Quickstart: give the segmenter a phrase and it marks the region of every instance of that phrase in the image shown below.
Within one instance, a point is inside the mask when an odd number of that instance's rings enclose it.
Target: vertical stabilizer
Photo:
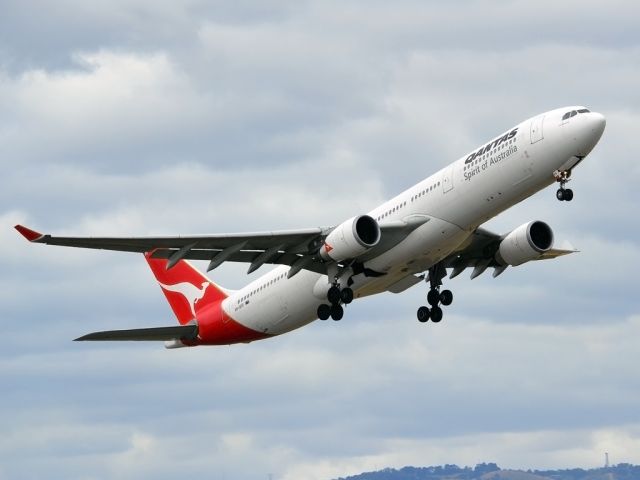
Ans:
[[[167,270],[168,260],[151,258],[152,252],[146,252],[145,257],[152,271],[180,324],[184,325],[196,318],[199,311],[226,298],[228,294],[185,260],[180,260],[171,268]]]

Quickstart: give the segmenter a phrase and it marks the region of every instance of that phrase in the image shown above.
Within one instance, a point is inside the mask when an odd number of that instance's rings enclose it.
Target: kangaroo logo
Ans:
[[[187,282],[184,282],[172,285],[166,285],[160,282],[158,282],[162,288],[168,291],[179,293],[186,299],[189,304],[193,316],[195,317],[195,304],[204,297],[206,290],[211,284],[208,282],[202,282],[201,289]]]

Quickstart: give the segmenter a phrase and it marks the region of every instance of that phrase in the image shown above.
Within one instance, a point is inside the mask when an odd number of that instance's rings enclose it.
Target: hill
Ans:
[[[503,470],[494,463],[483,463],[473,467],[460,467],[453,465],[422,467],[406,467],[399,469],[393,469],[389,468],[374,472],[369,472],[347,477],[341,477],[335,480],[640,480],[640,467],[625,463],[607,468],[585,469],[541,470]]]

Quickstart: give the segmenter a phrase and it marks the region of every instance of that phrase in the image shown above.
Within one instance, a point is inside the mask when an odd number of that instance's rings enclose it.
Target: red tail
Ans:
[[[152,252],[146,252],[145,257],[149,265],[179,322],[182,326],[197,317],[198,312],[213,304],[220,302],[228,296],[224,291],[186,261],[182,260],[167,271],[168,260],[151,258]]]

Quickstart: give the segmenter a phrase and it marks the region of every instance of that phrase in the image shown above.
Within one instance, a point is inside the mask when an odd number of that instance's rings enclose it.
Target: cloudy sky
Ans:
[[[640,7],[633,1],[411,1],[144,1],[1,1],[0,30],[0,314],[3,336],[0,360],[0,479],[162,479],[177,478],[325,480],[378,468],[489,461],[511,468],[590,467],[602,465],[607,450],[613,462],[640,463],[640,312],[637,284],[640,250],[638,221],[640,126]],[[420,285],[401,295],[385,294],[350,305],[343,322],[317,322],[285,336],[249,345],[167,351],[159,344],[76,344],[71,339],[94,330],[168,325],[175,321],[142,258],[134,254],[82,251],[28,244],[11,229],[17,222],[57,234],[154,234],[209,233],[332,225],[375,206],[518,122],[547,109],[580,103],[608,117],[604,138],[574,176],[575,201],[559,204],[551,187],[487,224],[500,233],[536,218],[551,223],[559,240],[569,240],[582,252],[570,257],[511,269],[500,278],[461,276],[447,283],[457,297],[440,325],[417,323],[414,310],[425,301],[426,288]],[[246,266],[223,265],[211,277],[231,289],[244,285]]]

